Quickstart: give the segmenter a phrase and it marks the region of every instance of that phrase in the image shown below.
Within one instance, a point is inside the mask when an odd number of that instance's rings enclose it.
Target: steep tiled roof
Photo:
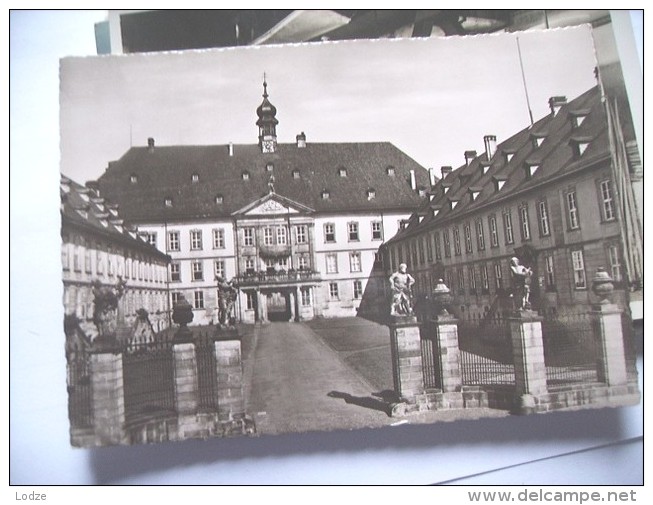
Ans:
[[[522,130],[498,145],[490,161],[484,153],[453,171],[435,185],[432,191],[435,195],[428,203],[424,203],[419,212],[426,217],[421,221],[412,218],[409,225],[391,240],[397,240],[449,222],[519,192],[535,188],[548,181],[591,165],[609,156],[606,117],[599,90],[596,86],[563,106],[555,115],[549,114],[531,126]],[[573,119],[579,115],[586,117],[581,124],[575,127]],[[578,143],[585,145],[583,152],[578,151]],[[435,207],[440,209],[436,216],[432,211]],[[458,200],[453,210],[450,202]],[[497,179],[503,182],[499,190]],[[513,155],[508,160],[507,154]],[[448,186],[448,192],[443,191]]]
[[[224,218],[269,192],[270,175],[274,174],[274,188],[276,193],[323,213],[396,210],[412,211],[424,200],[411,188],[410,171],[414,169],[416,186],[428,189],[429,180],[428,171],[389,142],[374,143],[309,143],[301,149],[294,144],[279,144],[275,153],[263,154],[258,145],[233,145],[233,157],[229,153],[229,145],[133,147],[119,160],[110,163],[106,171],[96,182],[102,196],[119,204],[122,216],[131,222],[215,218]],[[389,166],[394,167],[394,176],[388,175]],[[165,206],[165,199],[171,199],[171,205]],[[322,198],[325,191],[329,193],[329,198]],[[248,180],[243,179],[243,173],[248,173]],[[267,168],[268,164],[274,165],[270,172]],[[347,176],[341,176],[342,168]],[[373,198],[367,191],[373,190]]]
[[[66,226],[75,227],[92,234],[101,236],[118,245],[129,247],[160,258],[168,261],[168,256],[157,250],[130,228],[124,224],[118,211],[118,206],[114,205],[99,197],[96,191],[83,186],[62,175],[60,185],[61,207],[62,225]]]

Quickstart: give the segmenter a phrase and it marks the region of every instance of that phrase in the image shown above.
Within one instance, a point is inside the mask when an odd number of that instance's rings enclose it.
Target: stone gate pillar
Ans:
[[[625,385],[628,381],[623,335],[622,318],[622,312],[616,304],[597,304],[592,307],[591,318],[598,351],[597,362],[597,379],[609,386]]]
[[[546,371],[542,333],[542,319],[536,312],[529,310],[517,310],[509,320],[513,352],[513,359],[515,371],[516,405],[516,413],[525,414],[533,413],[538,411],[539,397],[547,393]]]
[[[214,348],[216,365],[217,383],[218,420],[226,422],[244,418],[245,412],[243,389],[243,377],[240,336],[234,331],[218,337],[214,343]]]
[[[416,404],[416,395],[424,393],[423,369],[420,340],[420,329],[417,320],[414,316],[393,316],[389,325],[390,329],[391,349],[393,372],[394,389],[401,400],[411,404]]]
[[[95,443],[102,446],[128,443],[125,427],[125,416],[122,353],[115,349],[111,350],[104,347],[91,352],[89,366],[91,386],[92,412],[94,421]]]
[[[460,352],[458,340],[458,320],[450,315],[445,316],[439,316],[431,321],[435,328],[435,333],[439,352],[441,379],[441,388],[444,393],[458,392],[462,392],[462,378],[460,356]]]

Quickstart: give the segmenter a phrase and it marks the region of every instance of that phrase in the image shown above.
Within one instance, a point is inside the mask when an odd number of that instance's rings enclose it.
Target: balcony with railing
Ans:
[[[321,281],[321,277],[319,272],[311,270],[295,270],[291,269],[287,271],[283,270],[273,271],[275,270],[247,272],[236,277],[236,282],[239,287],[267,285],[296,284],[301,283],[313,283]]]

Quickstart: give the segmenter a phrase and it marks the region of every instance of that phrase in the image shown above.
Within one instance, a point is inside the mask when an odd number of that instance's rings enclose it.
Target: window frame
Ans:
[[[191,279],[193,282],[204,281],[203,270],[203,260],[193,260],[191,263]],[[199,279],[198,275],[199,273]]]
[[[358,273],[362,272],[362,254],[358,251],[352,251],[349,256],[350,262],[350,273]]]
[[[571,257],[572,267],[574,282],[574,288],[577,290],[587,290],[587,283],[584,260],[584,253],[582,249],[576,249],[571,251]],[[582,280],[582,285],[579,285],[579,280]],[[578,273],[582,274],[577,277]]]
[[[348,238],[348,242],[360,242],[360,232],[359,223],[356,221],[351,221],[347,223]]]
[[[551,230],[549,218],[548,205],[546,200],[539,200],[537,206],[538,216],[539,232],[542,237],[551,235]]]
[[[173,231],[168,231],[168,235],[167,240],[168,251],[177,252],[181,250],[180,237],[180,232],[176,230],[171,230]]]
[[[337,253],[329,253],[325,255],[325,273],[330,274],[338,274],[338,257]]]
[[[336,243],[336,230],[335,223],[328,222],[330,223],[324,223],[323,227],[324,239],[324,243]]]
[[[225,233],[224,228],[215,228],[212,230],[213,238],[213,249],[225,249],[226,245],[225,244]]]

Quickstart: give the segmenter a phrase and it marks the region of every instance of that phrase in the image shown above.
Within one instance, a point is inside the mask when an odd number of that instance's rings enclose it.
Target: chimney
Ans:
[[[554,96],[550,97],[548,102],[552,113],[555,116],[563,105],[567,104],[567,98],[564,96]]]
[[[416,190],[416,184],[415,171],[414,169],[410,169],[410,182],[412,190]]]
[[[228,147],[229,158],[234,156],[234,147],[233,142],[229,142]]]
[[[155,146],[155,141],[153,137],[149,137],[147,140],[148,145],[148,149],[149,151],[153,151]]]
[[[297,148],[305,148],[306,146],[306,136],[304,132],[302,131],[301,133],[296,136]]]
[[[430,183],[431,187],[435,186],[437,182],[437,178],[435,170],[436,169],[432,167],[428,169],[429,173]]]
[[[95,192],[98,197],[100,196],[99,184],[97,180],[90,180],[86,182],[85,187]]]
[[[464,154],[466,166],[469,166],[473,160],[477,155],[477,151],[473,150],[469,150],[464,152]]]
[[[485,149],[488,162],[492,158],[496,150],[496,135],[485,135],[484,138]]]
[[[451,166],[442,166],[441,169],[441,173],[442,179],[445,179],[453,170]]]

